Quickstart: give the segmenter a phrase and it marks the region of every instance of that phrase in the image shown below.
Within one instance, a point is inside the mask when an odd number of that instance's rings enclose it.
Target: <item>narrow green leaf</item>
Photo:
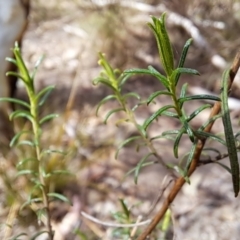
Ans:
[[[39,122],[40,126],[41,125],[46,122],[55,118],[59,117],[59,115],[57,114],[50,114],[42,118]]]
[[[169,85],[167,78],[161,74],[154,68],[151,66],[149,66],[148,69],[141,69],[137,68],[125,70],[124,73],[125,74],[130,74],[132,76],[136,74],[143,74],[150,75],[156,77],[167,89]]]
[[[181,176],[185,179],[186,183],[190,184],[190,180],[188,176],[187,177],[187,172],[179,166],[173,165],[175,166],[170,167],[173,168],[177,173],[181,174],[179,175]],[[169,168],[169,165],[168,166]]]
[[[200,139],[205,139],[209,138],[213,139],[213,140],[218,142],[225,146],[226,146],[226,142],[221,138],[218,136],[208,132],[202,131],[196,130],[198,131],[194,131],[194,134]]]
[[[224,128],[226,143],[229,155],[230,163],[231,168],[233,185],[235,196],[236,197],[238,196],[239,190],[239,165],[238,160],[237,149],[235,144],[235,140],[233,132],[231,120],[229,112],[228,101],[228,87],[229,71],[225,71],[223,75],[222,82],[222,89],[221,96],[222,104],[221,102],[222,116],[222,120]]]
[[[24,170],[22,170],[17,173],[16,176],[17,177],[23,175],[34,174],[36,173],[32,170],[26,169]]]
[[[178,119],[179,118],[178,114],[174,113],[170,111],[165,111],[160,115],[165,116],[176,118]]]
[[[5,57],[5,60],[12,63],[17,66],[17,63],[15,59],[7,57],[6,59]]]
[[[209,124],[217,120],[217,119],[222,117],[222,114],[217,114],[219,115],[216,115],[213,117],[209,119],[197,130],[202,131],[209,125]]]
[[[124,213],[128,220],[130,217],[130,212],[128,208],[123,199],[119,199],[120,203]]]
[[[141,138],[140,136],[134,136],[132,137],[131,137],[125,140],[119,145],[115,155],[115,159],[117,159],[119,152],[125,145],[129,144],[129,143]]]
[[[17,110],[13,112],[12,112],[9,117],[11,120],[14,119],[21,117],[24,118],[28,119],[30,122],[33,122],[33,117],[32,117],[30,112],[29,111],[21,110]]]
[[[134,181],[136,185],[137,185],[139,173],[145,161],[152,155],[154,154],[152,153],[150,153],[148,154],[141,159],[140,161],[137,165],[135,171]]]
[[[124,72],[123,72],[120,77],[119,80],[119,87],[122,88],[122,86],[126,83],[129,78],[135,75],[135,73],[128,73],[128,74]]]
[[[23,60],[21,54],[20,49],[16,44],[13,50],[14,54],[14,55],[16,59],[17,64],[20,74],[21,78],[25,81],[24,82],[30,86],[32,86],[32,90],[34,90],[33,86],[32,85],[32,80],[30,76],[26,66]]]
[[[180,96],[180,98],[185,98],[188,85],[186,82],[185,85],[184,83],[181,89]],[[180,103],[180,107],[179,105],[180,109],[182,109],[183,105],[183,103]]]
[[[177,134],[182,130],[167,130],[169,131],[164,131],[162,134],[163,136],[171,134],[172,135],[173,134]]]
[[[104,124],[108,123],[107,122],[107,121],[111,115],[117,112],[124,111],[126,110],[123,108],[118,108],[116,109],[112,109],[114,110],[109,111],[104,120]]]
[[[116,86],[113,86],[111,82],[107,79],[102,77],[98,77],[93,80],[93,85],[99,85],[97,84],[101,83],[112,89],[114,91],[115,91],[118,89],[114,87]]]
[[[175,140],[175,137],[171,137],[170,135],[163,135],[165,136],[161,135],[160,135],[153,137],[149,140],[152,141],[159,139],[165,139],[173,141]]]
[[[148,26],[152,29],[156,39],[159,53],[160,59],[162,63],[164,69],[167,75],[170,77],[174,68],[174,59],[171,45],[168,34],[165,27],[165,13],[163,13],[160,19],[155,18],[157,17],[152,17],[153,23],[154,24],[148,23]]]
[[[186,169],[185,167],[186,174],[188,172],[190,165],[193,159],[196,148],[198,141],[198,139],[195,139],[194,143],[193,143],[189,154],[188,155],[187,161],[186,164]]]
[[[188,51],[190,46],[192,42],[192,39],[188,39],[183,48],[183,51],[182,51],[179,63],[178,68],[182,68],[184,65]],[[179,79],[181,74],[179,72],[175,77],[175,86],[177,86]]]
[[[142,164],[142,168],[148,166],[155,164],[156,164],[156,161],[149,161],[151,162],[147,162]],[[134,168],[127,172],[124,177],[125,178],[131,174],[136,171],[136,167],[134,167]]]
[[[74,176],[74,174],[67,170],[55,170],[50,173],[46,174],[45,178],[48,178],[54,175],[69,175]]]
[[[207,147],[209,148],[204,148],[203,151],[210,151],[214,152],[218,155],[221,155],[221,153],[218,149],[214,148]]]
[[[38,106],[42,106],[46,101],[50,94],[53,90],[56,87],[52,86],[47,86],[49,87],[46,87],[39,92],[36,97],[36,101],[39,101]]]
[[[187,119],[186,120],[184,116],[182,116],[179,118],[182,123],[184,128],[188,135],[190,140],[193,142],[194,142],[194,134],[192,130],[190,125],[188,124]]]
[[[10,98],[0,98],[0,102],[5,101],[15,103],[27,108],[30,109],[30,105],[26,102],[18,99]]]
[[[24,134],[29,134],[33,133],[30,131],[25,130],[21,131],[16,134],[15,135],[12,139],[10,143],[10,147],[12,147],[16,144],[20,137]]]
[[[97,106],[96,113],[97,117],[98,116],[98,112],[101,106],[108,101],[113,99],[117,99],[116,95],[109,95],[107,96],[100,101]]]
[[[140,95],[134,92],[131,92],[123,95],[123,99],[126,99],[130,97],[138,98],[136,99],[140,100]]]
[[[147,104],[149,104],[157,97],[161,95],[168,95],[172,96],[174,95],[170,92],[166,91],[159,91],[152,93],[147,100]]]
[[[14,76],[19,79],[21,79],[26,85],[27,83],[27,79],[24,78],[21,74],[14,72],[9,71],[9,72],[6,73],[6,76]]]
[[[136,109],[140,106],[144,105],[148,102],[145,100],[143,101],[141,101],[137,104],[131,109],[133,112],[137,110]]]
[[[18,169],[23,166],[25,165],[23,164],[25,164],[32,161],[32,162],[36,162],[39,161],[35,158],[31,157],[30,158],[26,158],[18,162],[17,167],[16,165],[17,169]]]
[[[187,117],[187,122],[189,122],[194,118],[200,113],[204,110],[208,108],[210,108],[213,106],[209,104],[204,104],[206,105],[201,106],[198,108],[192,113]]]
[[[45,56],[43,54],[36,62],[34,66],[34,67],[33,71],[31,75],[31,78],[34,79],[38,69],[40,65],[43,61]]]
[[[232,175],[232,172],[230,168],[224,164],[220,162],[216,161],[214,162],[219,165],[227,171]]]
[[[137,123],[137,128],[140,133],[143,137],[147,137],[147,133],[143,126],[142,126],[138,124]]]
[[[184,128],[183,128],[179,130],[177,136],[176,136],[173,148],[174,152],[173,150],[175,158],[178,158],[178,147],[183,134],[184,134],[185,130]]]
[[[71,205],[72,205],[71,201],[66,197],[64,195],[57,193],[51,192],[53,193],[47,193],[48,197],[51,197],[56,198]]]
[[[145,121],[143,125],[143,129],[146,130],[151,123],[159,117],[162,113],[168,109],[173,108],[175,107],[172,105],[167,105],[163,107],[158,110],[147,119]]]
[[[178,101],[180,103],[187,102],[185,101],[198,100],[208,100],[217,101],[221,101],[221,99],[219,97],[211,95],[194,95],[192,96],[185,97],[183,98],[179,98]]]
[[[167,89],[169,88],[169,84],[168,79],[153,67],[150,65],[149,67],[148,65],[149,72],[150,70],[151,75],[155,76],[165,87]]]
[[[22,141],[18,142],[16,146],[25,145],[33,147],[37,146],[34,144],[35,143],[28,140],[20,140]]]
[[[31,199],[30,199],[22,204],[20,208],[20,212],[21,211],[27,206],[31,205],[33,203],[38,203],[42,202],[42,199],[40,198],[33,198]]]

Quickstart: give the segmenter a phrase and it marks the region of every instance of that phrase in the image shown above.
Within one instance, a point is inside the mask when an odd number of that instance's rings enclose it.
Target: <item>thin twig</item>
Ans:
[[[165,214],[170,205],[173,201],[181,189],[185,182],[185,178],[183,177],[179,177],[176,181],[171,191],[166,199],[163,204],[161,209],[159,211],[155,216],[152,221],[142,234],[139,236],[137,240],[145,240],[150,233],[154,230],[156,226],[163,217]],[[201,139],[203,140],[198,140],[198,141],[190,167],[188,172],[188,176],[190,176],[196,169],[198,165],[199,159],[202,151],[205,144],[206,139]],[[236,74],[240,66],[240,50],[236,55],[230,70],[229,77],[229,83],[228,88],[230,89],[234,80]],[[215,103],[210,114],[209,119],[210,119],[219,113],[221,109],[221,102],[215,102]],[[210,132],[214,122],[212,122],[203,130],[206,132]]]
[[[224,153],[219,155],[214,158],[210,158],[205,160],[201,160],[201,158],[198,162],[198,166],[200,166],[208,164],[216,163],[216,162],[221,160],[229,156],[229,155],[228,153]]]

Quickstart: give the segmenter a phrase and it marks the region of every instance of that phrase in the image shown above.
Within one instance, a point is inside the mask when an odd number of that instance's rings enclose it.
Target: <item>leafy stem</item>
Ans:
[[[34,83],[34,75],[31,77],[24,62],[21,55],[20,50],[17,44],[13,50],[14,55],[16,60],[12,59],[9,60],[14,63],[19,69],[19,73],[10,72],[7,74],[13,75],[17,75],[23,82],[27,91],[28,98],[30,103],[25,106],[29,106],[29,112],[22,110],[17,110],[10,115],[11,119],[19,117],[24,117],[31,121],[32,129],[33,143],[24,141],[29,144],[34,148],[35,156],[30,159],[33,160],[37,163],[37,173],[34,172],[34,170],[23,170],[19,174],[33,173],[33,175],[38,176],[39,180],[35,179],[35,184],[34,189],[40,189],[42,194],[42,200],[40,197],[39,199],[43,204],[43,209],[46,215],[46,224],[48,236],[49,239],[53,239],[54,235],[51,225],[51,218],[50,214],[49,203],[48,190],[46,186],[45,175],[44,163],[41,152],[42,152],[40,141],[41,141],[41,129],[38,110],[39,108],[39,101],[40,103],[39,94],[35,94]],[[11,141],[13,142],[25,132],[23,131],[18,135]],[[49,92],[49,88],[44,92]],[[18,100],[15,101],[18,103]],[[24,144],[24,142],[21,143]]]

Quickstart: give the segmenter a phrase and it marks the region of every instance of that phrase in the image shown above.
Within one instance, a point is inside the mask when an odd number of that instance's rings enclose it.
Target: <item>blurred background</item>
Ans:
[[[146,153],[147,149],[136,152],[134,145],[128,146],[121,151],[117,161],[113,158],[119,143],[136,132],[134,127],[126,124],[116,127],[115,123],[121,114],[112,116],[106,126],[103,122],[104,117],[110,109],[118,105],[114,102],[109,102],[102,107],[97,118],[95,114],[97,103],[110,92],[104,87],[92,85],[92,80],[99,75],[98,52],[103,52],[113,67],[122,70],[135,67],[146,68],[149,64],[162,71],[154,37],[147,24],[151,20],[150,15],[160,17],[163,12],[167,13],[166,22],[173,48],[176,64],[180,57],[183,46],[189,38],[193,38],[185,66],[199,71],[201,76],[182,76],[179,83],[189,82],[189,95],[209,92],[219,94],[222,71],[230,66],[236,52],[240,50],[240,0],[234,0],[165,0],[161,1],[153,0],[140,1],[108,0],[36,0],[31,2],[28,30],[25,35],[22,48],[23,55],[29,69],[33,69],[35,63],[44,54],[44,59],[36,75],[36,85],[39,90],[48,85],[55,85],[55,89],[50,96],[41,114],[56,112],[60,116],[44,126],[43,145],[55,149],[63,150],[67,153],[64,157],[58,154],[50,156],[48,169],[67,168],[73,173],[74,177],[51,179],[49,185],[55,191],[66,194],[74,203],[73,207],[55,201],[51,207],[54,220],[53,224],[59,234],[56,240],[67,239],[126,239],[129,230],[105,227],[82,218],[79,212],[83,210],[103,221],[114,222],[122,222],[113,214],[121,211],[120,199],[124,199],[132,211],[132,219],[136,219],[140,214],[145,219],[150,218],[161,205],[160,200],[152,213],[148,213],[161,191],[165,173],[160,166],[155,165],[144,169],[140,175],[138,186],[134,184],[132,175],[124,175],[133,168]],[[216,165],[208,165],[198,169],[192,178],[191,185],[186,185],[172,206],[172,223],[164,237],[159,227],[150,239],[214,240],[238,239],[240,232],[240,211],[238,199],[233,198],[231,175]],[[27,198],[24,189],[28,189],[27,183],[14,180],[14,164],[21,158],[29,154],[25,149],[11,149],[2,156],[2,183],[0,187],[1,208],[0,219],[3,224],[8,218],[14,225],[9,234],[14,235],[25,231],[30,235],[40,229],[34,214],[28,209],[18,212],[22,200]],[[137,91],[144,100],[154,91],[162,88],[157,81],[145,76],[132,78],[124,87],[124,91]],[[234,128],[239,129],[239,109],[240,77],[237,77],[231,95],[235,100],[232,113]],[[169,98],[164,98],[148,108],[143,105],[136,113],[136,119],[141,122],[158,108],[167,104]],[[163,130],[174,129],[180,124],[163,117],[150,130],[150,135],[160,134]],[[175,162],[171,142],[158,142],[157,146],[160,154],[171,162]],[[209,115],[208,111],[193,123],[196,127],[201,125]],[[189,149],[190,143],[186,140],[181,145],[180,154],[184,155]],[[18,90],[18,97],[25,98],[23,87],[19,83]],[[219,120],[213,130],[215,133],[223,130]],[[189,106],[189,111],[200,106],[202,102],[196,102],[196,106]],[[66,231],[61,229],[65,226],[69,226]],[[71,233],[78,228],[78,233]],[[6,233],[3,227],[2,236]],[[21,197],[15,197],[20,193]]]

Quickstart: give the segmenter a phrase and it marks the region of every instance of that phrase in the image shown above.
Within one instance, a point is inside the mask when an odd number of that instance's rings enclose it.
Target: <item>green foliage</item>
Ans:
[[[170,165],[160,158],[153,146],[152,141],[162,138],[173,139],[173,154],[175,158],[179,158],[178,150],[183,136],[186,134],[192,143],[192,147],[188,155],[185,167],[180,165],[173,167],[181,175],[187,177],[186,175],[194,154],[198,140],[212,139],[226,146],[229,154],[235,194],[237,196],[239,189],[239,167],[237,159],[237,149],[235,145],[236,140],[232,130],[227,102],[228,94],[228,79],[229,75],[227,71],[223,78],[223,83],[221,99],[218,97],[210,95],[201,95],[187,96],[187,82],[181,86],[178,86],[179,80],[182,74],[199,75],[198,71],[194,69],[185,68],[184,65],[192,40],[190,38],[184,46],[177,67],[174,66],[174,57],[171,44],[169,38],[165,25],[165,12],[160,18],[152,17],[152,23],[147,24],[153,32],[155,36],[158,48],[160,58],[160,62],[164,70],[165,76],[149,65],[147,69],[141,69],[137,68],[126,70],[121,74],[118,70],[114,70],[101,52],[99,64],[104,68],[99,77],[94,80],[94,84],[101,83],[113,90],[113,94],[106,97],[99,103],[97,110],[105,103],[110,100],[117,100],[120,107],[109,111],[104,121],[106,123],[110,116],[120,111],[125,112],[126,117],[117,122],[130,122],[134,124],[139,134],[125,140],[120,144],[116,153],[116,158],[121,149],[129,143],[136,141],[139,147],[139,142],[143,141],[142,146],[147,146],[151,152],[140,160],[135,170],[135,182],[137,183],[138,175],[142,166],[145,166],[145,161],[153,154],[162,165],[170,167]],[[150,75],[159,81],[165,89],[155,91],[148,97],[146,101],[141,100],[140,96],[136,93],[122,95],[122,88],[129,78],[138,74]],[[216,116],[204,123],[196,130],[191,127],[191,121],[207,108],[211,108],[211,104],[205,104],[198,108],[188,115],[187,115],[183,104],[196,100],[203,100],[222,101],[222,115]],[[134,112],[137,108],[143,104],[151,105],[160,95],[165,95],[171,99],[171,103],[160,108],[145,120],[143,124],[136,123]],[[148,134],[148,129],[154,121],[158,120],[162,116],[166,116],[177,119],[181,125],[180,129],[165,131],[160,135],[149,139]],[[225,131],[226,141],[218,136],[204,131],[205,127],[220,117],[222,118]],[[128,96],[134,96],[139,101],[132,110],[128,106]],[[182,88],[178,96],[176,88]]]
[[[191,38],[188,40],[183,48],[181,56],[177,68],[174,67],[174,57],[171,44],[169,38],[165,25],[165,15],[164,13],[160,19],[152,17],[152,23],[148,24],[155,36],[157,42],[159,53],[161,63],[165,72],[165,76],[151,66],[146,69],[141,69],[137,68],[126,70],[121,74],[118,70],[114,70],[108,62],[103,54],[99,54],[100,58],[99,63],[103,68],[103,70],[98,78],[94,79],[93,83],[97,84],[101,83],[113,90],[113,93],[102,100],[97,107],[97,113],[102,105],[108,101],[113,100],[117,100],[119,104],[118,108],[109,111],[104,120],[105,124],[111,115],[121,111],[125,112],[126,116],[122,121],[133,123],[140,134],[127,139],[120,144],[117,151],[116,156],[117,157],[120,150],[122,148],[129,143],[135,141],[143,141],[143,146],[147,146],[150,150],[150,153],[143,157],[136,168],[135,182],[137,183],[137,178],[140,170],[146,160],[153,154],[159,161],[163,165],[167,166],[167,163],[161,159],[154,148],[152,142],[156,139],[163,138],[174,139],[173,150],[174,157],[178,159],[178,150],[181,140],[184,135],[188,136],[193,145],[192,153],[193,153],[198,139],[201,138],[215,137],[212,134],[205,134],[203,125],[195,131],[191,126],[191,121],[199,115],[204,110],[211,107],[211,104],[206,104],[198,108],[188,115],[186,113],[184,107],[184,103],[196,100],[207,100],[218,101],[222,100],[218,97],[210,95],[201,95],[187,96],[187,83],[183,84],[179,96],[177,93],[178,82],[182,74],[199,75],[198,71],[193,69],[185,68],[184,65],[189,48],[192,42]],[[149,75],[157,79],[163,86],[166,90],[158,90],[150,95],[146,101],[142,101],[140,97],[137,93],[126,94],[122,94],[122,88],[129,78],[140,74]],[[155,101],[160,95],[164,95],[170,98],[171,102],[170,104],[160,108],[145,120],[143,124],[138,124],[135,119],[134,112],[139,106],[146,103],[148,105]],[[148,136],[148,129],[154,121],[158,120],[162,116],[166,116],[177,119],[181,125],[180,129],[165,131],[160,135],[151,139]],[[136,98],[140,102],[132,109],[129,108],[127,103],[130,96]],[[192,154],[189,155],[186,166],[181,170],[186,174],[187,171],[192,159]],[[214,138],[222,143],[225,142],[219,138]],[[180,165],[178,168],[182,168]]]
[[[223,157],[229,156],[230,160],[230,168],[224,164],[216,161],[211,161],[220,165],[232,175],[233,186],[236,198],[239,192],[239,166],[237,154],[240,148],[238,139],[239,133],[234,135],[230,118],[228,104],[229,78],[229,71],[224,72],[222,83],[222,90],[220,98],[212,95],[208,95],[204,94],[191,96],[187,95],[187,82],[179,87],[179,80],[182,74],[195,75],[199,75],[197,70],[184,67],[185,62],[192,39],[189,39],[184,46],[177,66],[174,65],[174,56],[165,23],[165,12],[160,18],[152,17],[152,22],[147,24],[154,34],[157,43],[160,60],[164,73],[163,75],[153,67],[149,66],[145,69],[135,68],[127,70],[123,72],[113,68],[102,53],[98,54],[100,58],[99,63],[103,69],[98,78],[94,79],[93,84],[102,84],[111,89],[113,93],[105,98],[98,104],[97,113],[102,105],[109,101],[113,100],[118,102],[118,107],[109,111],[104,119],[104,123],[107,123],[109,117],[118,112],[122,112],[126,115],[117,121],[117,126],[124,121],[133,124],[138,133],[134,136],[132,136],[120,143],[115,156],[117,158],[120,150],[128,144],[134,142],[136,143],[138,149],[143,146],[148,147],[149,152],[141,158],[136,166],[126,174],[128,175],[134,172],[134,180],[137,185],[137,183],[141,168],[154,164],[159,163],[164,167],[171,171],[172,175],[182,176],[186,182],[191,183],[188,174],[189,168],[195,155],[199,141],[204,142],[209,139],[218,142],[227,148],[228,153],[223,155]],[[158,89],[149,96],[146,100],[142,100],[137,92],[123,93],[122,89],[131,76],[136,75],[148,75],[160,82],[164,90]],[[184,155],[184,157],[178,161],[178,164],[172,164],[165,160],[155,148],[153,142],[157,139],[165,138],[173,141],[173,157],[179,158],[179,146],[182,140],[183,136],[187,136],[192,145],[190,151]],[[189,114],[185,108],[185,103],[194,101],[195,100],[210,100],[214,102],[221,102],[222,113],[210,118],[197,129],[192,128],[192,120],[196,118],[203,111],[212,107],[212,104],[204,104]],[[164,96],[169,98],[170,104],[161,107],[157,110],[141,124],[136,121],[135,112],[138,107],[142,105],[148,105],[154,103],[158,97]],[[162,116],[177,119],[180,125],[178,129],[165,130],[159,135],[150,138],[148,132],[151,125]],[[218,118],[222,118],[225,136],[225,139],[217,135],[205,131],[206,127]],[[170,222],[170,212],[167,212],[161,229],[166,233],[168,227]],[[136,97],[137,104],[132,108],[129,107],[129,97]],[[124,214],[124,219],[129,219],[129,213],[123,204]],[[214,148],[207,148],[205,149],[219,154],[218,150]],[[149,160],[150,156],[156,158],[156,160]],[[118,220],[121,219],[122,215],[117,214]],[[179,95],[177,89],[181,89]],[[219,156],[218,160],[223,159]]]
[[[42,128],[43,124],[52,119],[57,117],[57,114],[50,114],[41,118],[39,115],[39,110],[45,103],[49,95],[54,88],[53,86],[49,86],[38,92],[35,90],[34,79],[38,66],[41,61],[38,61],[32,74],[28,70],[22,58],[18,45],[16,44],[13,50],[15,59],[8,58],[7,60],[15,64],[19,70],[19,73],[13,72],[9,72],[6,74],[17,76],[24,84],[27,94],[29,103],[21,100],[9,98],[1,98],[0,101],[6,101],[18,104],[24,108],[18,109],[10,114],[10,119],[14,120],[18,118],[23,118],[30,122],[30,129],[22,129],[15,135],[10,143],[11,148],[17,147],[27,149],[27,153],[31,155],[19,160],[16,166],[17,169],[16,180],[21,176],[27,180],[29,186],[26,190],[29,198],[23,203],[20,210],[28,206],[30,209],[33,203],[37,206],[36,212],[41,222],[43,214],[46,218],[46,230],[37,233],[30,239],[34,239],[38,236],[44,233],[48,233],[48,239],[53,239],[54,234],[51,226],[49,208],[49,202],[55,199],[71,204],[69,200],[64,196],[58,193],[50,192],[48,184],[50,177],[70,174],[66,169],[48,169],[49,153],[52,154],[57,152],[50,149],[44,149],[41,140],[43,131]],[[25,233],[21,233],[12,239],[19,239],[19,237],[25,235]]]

